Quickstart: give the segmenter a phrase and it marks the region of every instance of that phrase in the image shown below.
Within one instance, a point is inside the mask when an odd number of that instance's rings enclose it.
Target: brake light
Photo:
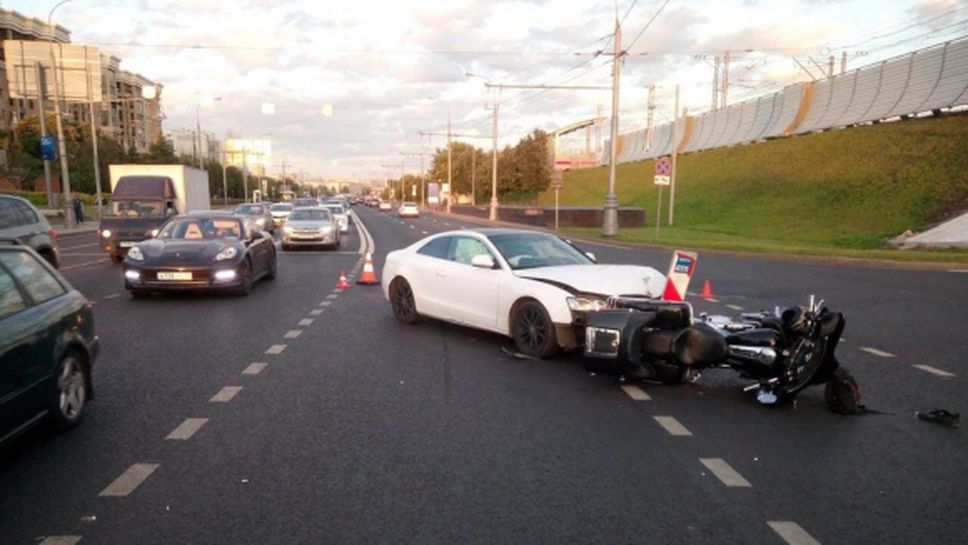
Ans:
[[[57,231],[53,229],[51,229],[48,234],[52,239],[56,239],[57,235]]]

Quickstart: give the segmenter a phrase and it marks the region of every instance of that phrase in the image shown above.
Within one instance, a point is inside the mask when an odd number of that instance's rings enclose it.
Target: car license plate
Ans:
[[[157,280],[171,280],[176,281],[193,280],[192,272],[157,272]]]
[[[131,241],[121,241],[123,242],[119,242],[119,247],[122,248],[129,248],[134,246],[138,243]]]

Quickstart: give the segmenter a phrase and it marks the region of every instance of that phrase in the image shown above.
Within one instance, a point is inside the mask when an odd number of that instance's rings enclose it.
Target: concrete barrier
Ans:
[[[554,228],[554,208],[548,207],[522,206],[499,206],[497,220],[505,222],[509,222],[548,228]],[[584,207],[571,206],[567,207],[559,207],[559,227],[602,227],[604,219],[604,211],[602,207]],[[620,228],[642,227],[646,225],[646,212],[644,208],[620,207],[618,217]],[[489,207],[485,205],[472,206],[466,205],[456,205],[451,208],[452,213],[487,219],[489,215]]]

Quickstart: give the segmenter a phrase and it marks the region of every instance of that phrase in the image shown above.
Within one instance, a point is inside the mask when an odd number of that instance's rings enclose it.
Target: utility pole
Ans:
[[[828,73],[831,78],[834,74],[835,66],[835,57],[834,55],[830,55],[828,59]]]
[[[224,148],[224,143],[223,146],[223,160],[222,164],[223,184],[223,202],[225,206],[228,206],[227,183],[227,176],[228,154],[228,150]]]
[[[95,180],[96,200],[96,204],[98,219],[100,221],[103,215],[101,191],[101,181],[99,161],[98,141],[97,132],[97,122],[90,77],[85,77],[88,102],[90,113],[93,161],[93,171]],[[85,56],[88,54],[85,48]],[[85,57],[85,64],[87,60]]]
[[[711,111],[715,111],[718,107],[719,97],[719,74],[721,67],[720,62],[720,58],[718,55],[714,57],[714,70],[712,88]]]
[[[646,148],[647,150],[651,148],[654,135],[654,122],[655,100],[655,84],[650,84],[648,88],[647,117],[647,129]]]
[[[450,116],[448,116],[447,135],[447,164],[448,168],[447,175],[448,190],[447,199],[446,212],[450,214],[451,210],[453,190],[452,179],[452,156],[451,133],[451,121]]]
[[[728,101],[729,75],[730,51],[725,51],[722,63],[722,85],[720,97],[720,108],[726,108]]]
[[[840,70],[841,75],[844,75],[846,71],[847,63],[847,52],[843,50],[841,58],[841,72]]]
[[[495,88],[493,95],[493,99],[492,108],[493,112],[492,133],[492,182],[489,214],[489,218],[492,222],[497,220],[497,209],[498,205],[497,194],[498,140],[498,120],[499,104],[497,100],[497,92]]]
[[[49,49],[51,60],[54,83],[54,101],[56,125],[58,138],[58,150],[60,162],[62,189],[64,195],[65,227],[70,227],[74,220],[73,209],[71,203],[72,198],[65,140],[64,136],[60,102],[60,92],[57,74],[57,61],[54,53],[53,40],[53,27],[50,19],[54,10],[63,3],[63,1],[53,7],[48,19],[49,37]]]
[[[674,207],[677,167],[677,151],[679,143],[679,103],[680,87],[677,83],[675,90],[675,105],[673,125],[672,157],[671,158],[672,168],[670,180],[670,194],[669,217],[668,224],[672,227],[674,219]]]
[[[36,62],[36,75],[38,83],[38,105],[41,134],[42,138],[46,138],[48,135],[46,123],[45,107],[46,97],[46,83],[45,74],[41,62]],[[43,162],[47,203],[48,207],[54,207],[51,174],[50,160],[44,159]]]
[[[471,187],[472,191],[471,198],[471,202],[472,206],[476,206],[476,154],[477,148],[472,146],[471,148],[472,158],[471,181]]]
[[[604,209],[603,232],[604,236],[614,236],[618,234],[618,211],[616,191],[617,148],[619,104],[619,93],[620,71],[622,50],[621,25],[616,13],[615,25],[612,88],[612,112],[610,136],[610,157],[608,191],[605,197]]]

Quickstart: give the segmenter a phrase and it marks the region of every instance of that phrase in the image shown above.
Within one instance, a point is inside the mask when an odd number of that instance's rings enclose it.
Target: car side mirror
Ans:
[[[471,260],[471,265],[474,267],[488,269],[492,269],[495,267],[495,263],[491,256],[486,254],[479,254],[474,256]]]
[[[590,252],[585,252],[585,254],[593,263],[597,263],[597,259],[594,253]]]

